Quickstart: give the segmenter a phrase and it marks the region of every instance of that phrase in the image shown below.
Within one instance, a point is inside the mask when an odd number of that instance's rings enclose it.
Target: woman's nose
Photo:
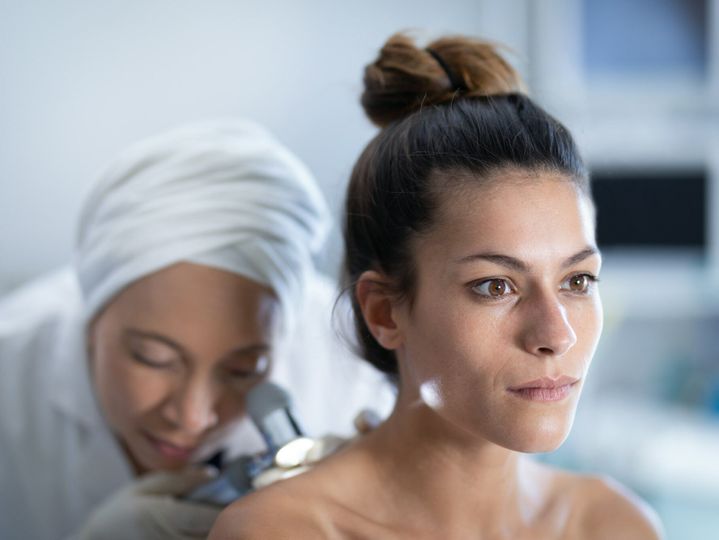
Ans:
[[[189,435],[198,435],[216,425],[218,421],[217,404],[218,398],[211,382],[197,379],[185,381],[183,385],[175,390],[173,397],[166,405],[165,416],[177,427]]]
[[[577,341],[577,337],[567,315],[567,311],[565,307],[556,296],[548,295],[544,295],[532,300],[532,304],[526,315],[527,319],[522,334],[522,343],[525,350],[531,354],[542,357],[555,356],[561,356],[571,349]]]

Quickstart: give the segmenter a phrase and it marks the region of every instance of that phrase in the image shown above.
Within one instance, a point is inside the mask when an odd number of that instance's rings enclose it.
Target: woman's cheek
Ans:
[[[151,368],[139,365],[132,365],[133,361],[128,359],[124,365],[116,366],[111,373],[112,377],[108,382],[111,405],[117,414],[135,414],[149,411],[164,401],[171,392],[174,381],[174,375],[167,370]]]
[[[589,364],[591,361],[600,338],[603,327],[603,312],[601,300],[597,294],[589,303],[579,304],[575,306],[572,320],[572,325],[578,338],[578,342],[576,346],[584,357],[585,364]]]

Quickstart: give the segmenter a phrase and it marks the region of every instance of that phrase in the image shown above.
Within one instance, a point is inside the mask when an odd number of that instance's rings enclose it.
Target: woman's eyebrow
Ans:
[[[222,357],[226,359],[235,356],[240,356],[250,354],[265,353],[270,351],[271,349],[270,345],[263,343],[259,343],[246,346],[239,347],[232,350]]]
[[[479,260],[483,260],[520,272],[529,272],[529,266],[521,260],[510,256],[494,253],[479,253],[466,256],[459,259],[456,263],[462,263],[473,262]]]
[[[495,253],[479,253],[463,257],[457,260],[457,263],[461,263],[472,262],[478,260],[484,260],[512,270],[525,273],[530,270],[530,266],[525,262],[511,256]],[[597,247],[588,246],[588,247],[573,255],[564,260],[561,265],[564,268],[570,267],[582,261],[591,256],[599,253]]]
[[[166,336],[152,332],[144,331],[133,328],[127,328],[126,333],[131,337],[137,337],[143,339],[150,339],[159,341],[167,345],[176,350],[179,354],[184,355],[188,354],[186,350],[181,344]],[[269,351],[271,348],[267,343],[257,343],[238,347],[230,351],[224,356],[226,357],[251,353],[261,353]]]
[[[168,337],[154,332],[150,332],[132,328],[125,329],[125,334],[131,338],[149,339],[159,341],[175,350],[182,358],[191,358],[190,354],[182,345]],[[222,360],[228,359],[234,356],[240,356],[250,354],[266,353],[271,350],[271,346],[263,342],[249,345],[238,347],[223,355]]]
[[[562,267],[565,268],[570,267],[594,255],[599,255],[599,251],[596,247],[588,246],[588,247],[574,255],[568,258],[562,263]]]

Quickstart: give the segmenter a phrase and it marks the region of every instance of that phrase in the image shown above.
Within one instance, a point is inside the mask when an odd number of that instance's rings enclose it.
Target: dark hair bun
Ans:
[[[365,68],[363,93],[361,102],[367,115],[373,123],[381,127],[406,116],[424,106],[447,102],[462,97],[485,96],[523,91],[523,84],[518,74],[497,51],[497,46],[489,42],[462,36],[444,37],[432,42],[424,49],[418,48],[410,37],[400,33],[391,36],[380,51],[378,58]]]

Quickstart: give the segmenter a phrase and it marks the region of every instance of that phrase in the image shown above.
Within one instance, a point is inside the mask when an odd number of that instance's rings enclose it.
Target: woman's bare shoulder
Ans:
[[[591,540],[617,539],[626,540],[659,540],[664,537],[660,519],[654,510],[636,494],[615,480],[604,476],[576,476],[575,493],[579,502],[577,525],[581,531],[581,537]]]
[[[347,451],[329,458],[308,471],[296,476],[270,485],[238,500],[221,513],[208,540],[248,540],[285,539],[300,540],[389,537],[383,525],[374,521],[357,508],[356,500],[349,496],[347,487],[361,484],[359,478],[367,479],[363,469],[357,465],[352,454]]]
[[[308,540],[328,538],[332,536],[323,522],[321,508],[310,491],[298,491],[291,486],[291,482],[281,482],[262,489],[244,497],[229,506],[221,513],[212,530],[208,540],[263,540],[269,538],[281,540],[286,539]]]

